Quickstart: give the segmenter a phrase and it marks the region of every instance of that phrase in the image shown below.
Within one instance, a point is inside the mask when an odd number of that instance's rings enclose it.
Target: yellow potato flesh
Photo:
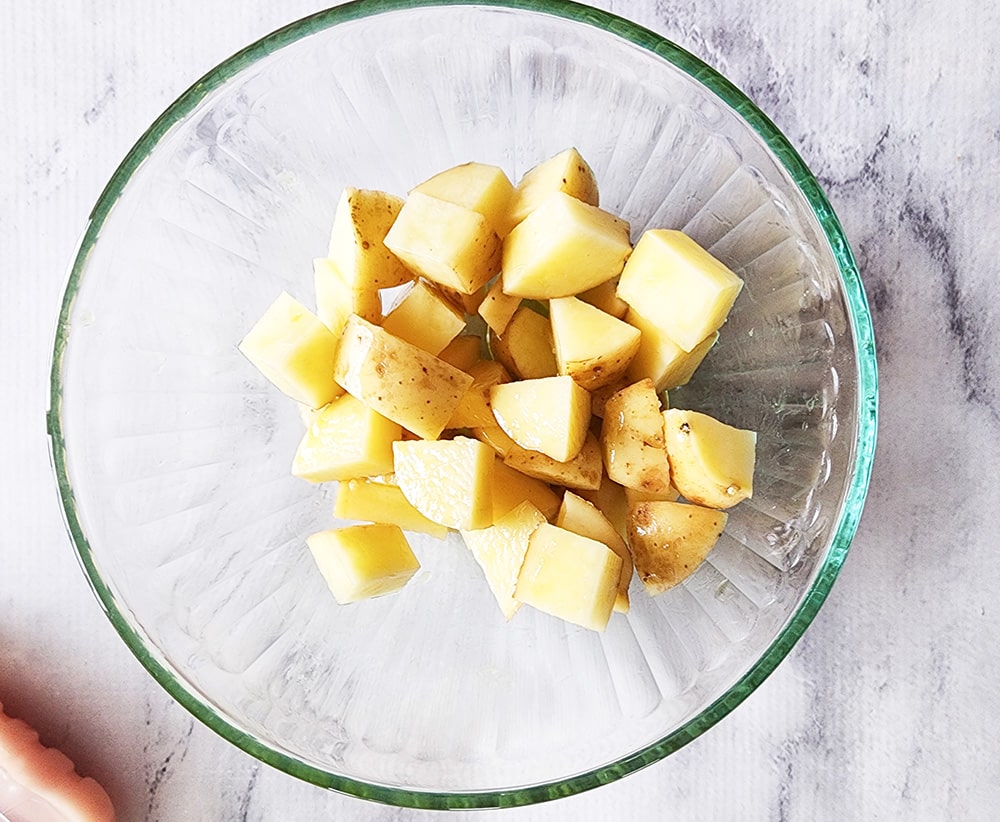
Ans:
[[[345,604],[393,592],[403,587],[419,569],[419,564],[400,528],[390,524],[371,524],[324,531],[309,536],[306,541],[318,568],[338,603]]]
[[[727,509],[752,496],[755,464],[756,435],[754,431],[734,428],[704,413],[680,409],[669,409],[663,413],[667,451],[670,457],[673,486],[688,500],[713,508]]]
[[[628,223],[609,213],[562,193],[551,195],[510,233],[504,241],[502,258],[503,288],[509,294],[530,298],[545,299],[574,295],[594,287],[618,275],[631,251]]]
[[[644,232],[622,272],[618,287],[618,296],[688,353],[723,324],[743,285],[742,280],[688,236],[677,230],[652,229]]]
[[[493,386],[490,390],[490,402],[494,417],[507,434],[521,447],[542,453],[559,462],[567,462],[579,454],[586,437],[591,416],[589,394],[566,375],[530,380],[523,380]]]
[[[392,444],[402,436],[402,429],[398,424],[387,419],[349,394],[345,394],[333,401],[314,415],[297,449],[292,466],[293,475],[315,482],[335,481],[389,473],[393,470]]]
[[[518,183],[509,207],[511,226],[519,223],[533,211],[552,193],[561,192],[593,206],[599,205],[599,189],[593,172],[576,148],[569,148],[536,165],[525,174]]]
[[[551,299],[549,306],[555,354],[559,373],[571,376],[583,388],[592,390],[615,382],[626,370],[640,346],[640,330],[574,297]]]
[[[313,408],[319,408],[342,394],[344,390],[333,380],[333,364],[341,341],[314,315],[293,297],[283,292],[269,307],[239,344],[239,349],[256,368],[281,391],[298,402]]]
[[[452,288],[464,294],[473,294],[500,270],[501,242],[482,214],[467,208],[415,191],[409,197],[385,238],[385,244],[412,271],[443,286]]]
[[[382,322],[382,327],[388,332],[436,356],[465,328],[465,316],[433,286],[422,280],[414,284]]]
[[[473,530],[488,527],[493,522],[493,504],[492,500],[494,453],[487,445],[467,437],[457,437],[452,440],[429,441],[425,440],[397,441],[393,446],[395,479],[407,500],[428,519],[447,527],[465,530]]]
[[[463,530],[461,534],[467,546],[482,569],[491,590],[506,619],[510,620],[522,604],[513,594],[531,535],[538,526],[546,521],[542,513],[529,502],[523,502],[488,527],[478,530]]]
[[[622,565],[614,608],[616,612],[628,613],[630,605],[628,589],[633,573],[633,562],[626,543],[622,536],[600,510],[588,501],[570,491],[566,491],[559,510],[553,524],[562,528],[598,541],[608,546],[622,559]]]
[[[343,481],[339,484],[333,511],[334,516],[344,519],[358,520],[396,525],[405,530],[425,533],[438,538],[444,538],[448,532],[447,528],[426,518],[407,500],[397,485],[363,478]]]
[[[475,162],[469,162],[440,172],[417,186],[412,190],[459,205],[482,214],[495,232],[502,238],[508,233],[511,227],[511,201],[514,194],[514,188],[510,180],[499,167]]]
[[[515,589],[515,598],[540,610],[591,630],[602,631],[606,628],[616,601],[622,562],[621,557],[601,542],[543,522],[532,532]]]

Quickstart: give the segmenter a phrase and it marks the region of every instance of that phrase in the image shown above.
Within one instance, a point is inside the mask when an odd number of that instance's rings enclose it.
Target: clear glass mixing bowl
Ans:
[[[207,725],[252,755],[315,784],[385,802],[426,807],[514,806],[573,793],[613,780],[676,751],[733,709],[771,672],[804,631],[830,589],[854,534],[866,492],[876,433],[876,365],[869,311],[846,238],[813,176],[774,125],[723,77],[676,45],[610,14],[555,0],[470,4],[381,0],[338,7],[290,25],[232,57],[193,86],[154,123],[117,170],[94,209],[69,277],[55,341],[48,426],[67,522],[90,583],[123,639],[164,689]],[[347,607],[337,606],[313,566],[303,537],[332,524],[332,494],[289,476],[290,459],[303,428],[294,404],[267,384],[235,349],[238,341],[280,289],[310,300],[312,258],[323,254],[338,195],[345,184],[401,193],[438,170],[472,159],[503,166],[511,177],[569,145],[576,145],[596,170],[605,207],[631,220],[635,237],[647,226],[681,227],[744,277],[747,284],[717,344],[691,385],[672,394],[672,405],[701,408],[760,433],[755,497],[732,510],[727,532],[695,576],[659,598],[648,598],[635,581],[630,615],[616,615],[603,635],[575,628],[526,607],[506,625],[461,540],[413,539],[424,569],[401,594]]]

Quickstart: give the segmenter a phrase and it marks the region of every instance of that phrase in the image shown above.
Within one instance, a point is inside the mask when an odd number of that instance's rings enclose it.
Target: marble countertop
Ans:
[[[817,5],[781,0],[704,0],[698,3],[608,0],[594,3],[668,36],[726,74],[771,116],[821,178],[854,246],[874,315],[881,381],[881,434],[869,500],[854,546],[825,607],[785,662],[739,709],[679,753],[615,784],[542,806],[475,815],[512,820],[707,819],[984,819],[1000,800],[1000,654],[998,523],[1000,507],[1000,244],[995,201],[1000,169],[1000,10],[971,0],[942,4],[841,0]],[[0,241],[5,269],[0,286],[0,456],[0,699],[108,787],[123,820],[410,820],[431,814],[383,807],[321,790],[263,765],[223,741],[166,696],[125,648],[88,589],[63,526],[48,457],[44,423],[50,342],[66,270],[90,207],[118,162],[154,117],[203,72],[257,37],[323,6],[316,0],[180,0],[165,4],[90,0],[70,4],[10,2],[0,37],[0,89],[6,112],[0,131]]]

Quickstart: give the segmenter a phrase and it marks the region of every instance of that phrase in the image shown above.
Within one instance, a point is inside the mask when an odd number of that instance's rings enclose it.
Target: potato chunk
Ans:
[[[341,605],[390,593],[402,588],[420,568],[419,563],[400,528],[390,524],[369,524],[324,531],[309,536],[306,541],[316,563],[335,598]]]
[[[313,482],[337,481],[358,477],[390,473],[393,469],[392,443],[402,437],[401,425],[389,420],[349,394],[345,394],[315,413],[297,449],[292,466],[292,474]]]
[[[471,209],[416,191],[410,195],[385,239],[386,246],[414,272],[443,286],[455,289],[464,294],[473,294],[500,270],[501,241],[483,215]]]
[[[333,333],[339,336],[343,331],[347,318],[353,313],[377,325],[382,319],[382,304],[378,289],[370,284],[349,282],[337,268],[333,261],[326,258],[318,258],[313,261],[315,297],[318,317]]]
[[[488,290],[483,301],[478,308],[478,312],[494,334],[502,335],[521,304],[521,297],[507,294],[503,291],[503,283],[502,276],[497,278]]]
[[[437,174],[417,186],[412,190],[471,209],[483,215],[493,230],[502,238],[508,233],[511,227],[510,206],[514,191],[511,181],[499,167],[476,162],[469,162],[451,168]]]
[[[466,391],[473,382],[473,378],[425,351],[388,333],[383,329],[353,315],[349,318],[332,370],[334,378],[347,391],[383,415],[425,439],[435,439],[441,434]]]
[[[473,378],[473,382],[460,401],[447,425],[448,429],[465,428],[473,428],[492,425],[496,422],[491,406],[490,393],[493,387],[510,381],[510,376],[501,363],[491,360],[481,360],[471,367],[468,372]]]
[[[479,337],[471,334],[460,334],[451,341],[438,355],[440,359],[460,370],[468,373],[475,364],[480,361],[482,350],[482,342]]]
[[[670,465],[664,439],[663,417],[660,410],[660,403],[651,381],[647,379],[626,387],[608,399],[605,405],[601,436],[602,450],[605,468],[609,477],[622,485],[657,493],[667,492],[671,483]]]
[[[602,474],[601,448],[597,439],[591,432],[587,433],[583,446],[577,456],[566,462],[560,462],[543,453],[523,448],[510,439],[500,426],[491,429],[475,429],[476,438],[484,437],[490,439],[493,446],[504,448],[502,458],[507,465],[531,477],[550,483],[576,489],[591,490],[599,488]]]
[[[513,594],[531,535],[538,526],[547,520],[530,502],[523,502],[495,522],[492,526],[478,530],[462,530],[461,534],[467,546],[482,569],[491,590],[506,619],[510,620],[522,604]]]
[[[515,598],[540,610],[591,630],[602,631],[606,628],[617,597],[622,561],[621,557],[601,542],[543,522],[532,532],[515,589]]]
[[[490,390],[490,402],[494,417],[507,434],[523,448],[540,452],[559,462],[566,462],[578,456],[586,437],[591,416],[589,394],[568,376],[556,376],[538,379],[517,381],[493,386]]]
[[[612,524],[598,508],[588,501],[570,491],[566,491],[554,523],[557,526],[598,541],[608,546],[622,559],[622,566],[614,608],[616,612],[628,613],[630,608],[628,588],[633,574],[633,563],[626,542]]]
[[[315,315],[287,293],[282,292],[263,314],[239,344],[239,349],[256,368],[281,391],[293,399],[312,408],[319,408],[343,393],[343,389],[333,380],[333,364],[341,341]]]
[[[628,305],[617,294],[618,276],[576,295],[579,299],[619,319],[623,319],[628,311]]]
[[[599,205],[599,191],[594,173],[576,148],[568,148],[535,166],[523,175],[514,192],[509,209],[511,226],[518,224],[540,205],[552,193],[561,192],[593,206]]]
[[[393,444],[396,482],[409,502],[429,520],[451,528],[473,530],[488,527],[493,521],[492,487],[495,454],[488,446],[476,440],[465,437],[457,437],[452,440],[429,441],[425,440],[399,441]]]
[[[628,517],[629,541],[636,571],[648,593],[654,595],[664,592],[692,574],[708,555],[724,530],[727,520],[725,512],[690,504],[666,501],[646,501],[630,506]]]
[[[388,332],[436,356],[465,328],[465,317],[438,289],[424,281],[419,279],[385,318],[381,326]]]
[[[426,518],[407,500],[399,487],[390,483],[363,478],[343,481],[338,486],[333,512],[339,518],[396,525],[405,530],[426,533],[440,539],[448,535],[448,528]]]
[[[637,312],[629,309],[625,320],[641,332],[640,345],[626,372],[632,380],[651,378],[658,392],[668,390],[687,384],[719,337],[719,332],[713,332],[690,351],[686,352],[655,324]]]
[[[644,232],[623,270],[618,288],[618,295],[634,310],[659,328],[685,351],[690,352],[723,324],[743,285],[742,280],[688,236],[677,230],[652,229]]]
[[[551,195],[512,231],[504,241],[502,264],[504,290],[509,294],[540,299],[571,296],[594,287],[620,273],[631,250],[628,222],[561,192]]]
[[[640,330],[574,297],[551,299],[549,306],[555,353],[559,373],[571,376],[583,388],[592,390],[614,382],[623,374],[640,346]]]
[[[558,368],[555,356],[551,325],[548,319],[524,304],[515,310],[503,333],[495,333],[490,335],[490,347],[494,357],[503,364],[514,376],[524,379],[533,379],[557,375]]]
[[[752,496],[756,443],[756,432],[732,427],[706,414],[689,410],[669,409],[662,414],[665,422],[666,446],[670,459],[673,484],[685,499],[713,508],[727,509]]]
[[[385,245],[385,238],[403,206],[403,199],[382,191],[364,190],[348,187],[343,191],[336,210],[329,244],[328,257],[347,282],[358,288],[373,290],[396,286],[413,279],[413,275]]]
[[[529,502],[540,511],[547,520],[555,518],[561,503],[560,497],[543,481],[526,475],[508,466],[497,456],[494,468],[493,503],[493,513],[494,523],[522,503]]]

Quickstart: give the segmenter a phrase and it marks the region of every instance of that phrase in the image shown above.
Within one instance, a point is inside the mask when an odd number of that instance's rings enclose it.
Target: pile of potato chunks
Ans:
[[[476,162],[453,167],[416,186],[405,200],[381,191],[345,189],[338,204],[327,257],[314,262],[316,314],[283,292],[240,343],[240,349],[267,378],[306,409],[307,430],[294,457],[291,473],[315,483],[339,482],[334,515],[364,523],[315,533],[306,541],[330,589],[341,604],[396,591],[420,568],[403,530],[445,537],[451,528],[461,533],[507,620],[525,603],[588,629],[604,630],[614,610],[627,612],[633,568],[650,594],[662,593],[692,573],[712,549],[726,525],[726,510],[752,494],[756,435],[695,411],[667,407],[667,390],[686,383],[716,340],[743,282],[679,230],[648,229],[632,248],[628,223],[599,207],[595,174],[575,149],[568,149],[532,168],[515,187],[500,168]],[[383,317],[384,288],[404,292]]]

